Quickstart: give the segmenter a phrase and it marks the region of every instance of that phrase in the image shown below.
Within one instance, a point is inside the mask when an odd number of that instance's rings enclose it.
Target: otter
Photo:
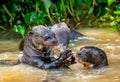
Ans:
[[[77,54],[78,62],[83,64],[84,66],[88,66],[88,67],[92,65],[93,68],[98,68],[108,66],[108,61],[106,53],[101,49],[96,47],[88,46],[84,46],[86,47],[83,47],[79,50]]]
[[[69,28],[67,24],[63,22],[61,22],[56,24],[55,24],[51,26],[47,26],[46,28],[49,28],[55,35],[56,39],[57,39],[59,44],[60,44],[65,48],[67,48],[70,40],[73,41],[81,37],[82,37],[86,36],[80,33],[75,30]],[[24,40],[22,40],[19,46],[19,50],[23,50],[23,44],[24,46],[23,41]]]
[[[54,33],[49,29],[44,26],[40,25],[38,26],[34,26],[28,33],[25,38],[23,42],[24,43],[23,48],[23,57],[21,59],[17,60],[0,60],[0,63],[3,64],[14,64],[12,65],[16,64],[23,63],[31,65],[37,67],[41,69],[51,69],[63,67],[65,65],[69,65],[75,61],[75,59],[73,55],[71,50],[67,49],[60,53],[60,57],[57,58],[57,59],[53,57],[50,57],[51,52],[53,47],[54,47],[59,44],[58,43],[58,42],[56,38]],[[70,58],[70,62],[69,60]]]
[[[69,43],[70,37],[70,30],[67,25],[68,24],[63,23],[65,22],[61,22],[57,24],[52,25],[54,26],[49,26],[49,28],[54,34],[55,32],[55,36],[58,41],[59,44],[61,44],[66,48],[67,48]]]

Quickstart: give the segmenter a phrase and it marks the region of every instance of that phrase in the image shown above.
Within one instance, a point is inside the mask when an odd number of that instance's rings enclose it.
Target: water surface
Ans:
[[[97,69],[89,69],[89,70],[82,68],[84,67],[80,64],[78,64],[70,66],[70,68],[73,70],[65,70],[47,71],[41,70],[31,66],[23,64],[21,64],[13,66],[0,65],[0,82],[40,82],[47,77],[55,78],[61,81],[62,82],[120,82],[120,38],[120,34],[116,33],[118,32],[109,31],[105,29],[97,29],[93,28],[95,29],[85,29],[79,30],[80,32],[89,37],[82,38],[78,41],[77,41],[70,43],[69,47],[73,50],[74,54],[83,46],[93,46],[98,47],[104,50],[106,53],[108,57],[109,65],[108,67]],[[18,47],[20,40],[7,40],[3,41],[0,41],[0,59],[16,59],[21,57],[22,56],[22,52],[18,50]]]

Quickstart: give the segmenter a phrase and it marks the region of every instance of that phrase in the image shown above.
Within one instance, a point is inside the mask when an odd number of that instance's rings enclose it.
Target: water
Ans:
[[[0,82],[42,82],[42,80],[48,77],[56,78],[62,82],[120,82],[120,44],[120,34],[119,34],[116,32],[109,31],[105,29],[87,29],[89,28],[81,30],[80,31],[80,32],[91,37],[86,37],[74,42],[70,43],[69,47],[72,49],[74,54],[83,46],[93,46],[98,47],[102,49],[106,52],[108,58],[109,64],[109,66],[104,68],[96,69],[84,69],[82,65],[78,63],[78,64],[70,66],[71,70],[65,70],[47,71],[41,70],[31,66],[23,64],[16,65],[14,66],[10,66],[0,65]],[[16,59],[21,57],[22,56],[22,52],[18,50],[18,48],[19,40],[15,41],[16,40],[13,40],[9,41],[0,41],[0,59]]]

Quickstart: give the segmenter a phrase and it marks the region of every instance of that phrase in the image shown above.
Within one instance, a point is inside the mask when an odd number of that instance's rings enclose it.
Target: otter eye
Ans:
[[[47,41],[49,39],[51,39],[51,37],[49,36],[45,36],[44,40]]]
[[[104,56],[102,55],[104,54],[100,54],[100,57]]]

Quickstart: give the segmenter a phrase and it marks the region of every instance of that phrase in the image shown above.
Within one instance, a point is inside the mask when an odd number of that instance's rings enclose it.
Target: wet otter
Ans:
[[[72,51],[68,49],[64,50],[66,51],[61,52],[60,57],[56,59],[52,57],[50,57],[50,53],[51,53],[53,47],[58,44],[58,42],[56,38],[54,33],[52,31],[45,27],[41,25],[40,26],[36,26],[32,28],[32,30],[28,32],[27,36],[25,37],[24,42],[23,53],[24,53],[22,58],[18,61],[18,59],[16,62],[12,63],[9,64],[17,64],[22,62],[23,63],[24,63],[37,67],[41,69],[48,69],[59,68],[63,66],[64,65],[70,65],[71,61],[71,60],[69,61],[68,59],[74,59],[73,61],[75,60],[72,54]],[[0,63],[7,64],[7,62],[12,62],[10,61],[14,62],[11,60],[0,60]]]
[[[86,36],[80,33],[75,30],[71,29],[70,32],[70,40],[73,41],[79,39],[81,37],[82,37]]]
[[[57,38],[59,44],[61,44],[65,47],[67,47],[69,43],[70,37],[70,30],[67,25],[63,22],[59,22],[61,23],[55,24],[54,25],[49,27],[52,32],[55,33],[55,37]]]
[[[80,52],[79,50],[77,54],[78,60],[78,62],[82,63],[84,66],[87,66],[94,65],[91,67],[96,68],[103,67],[108,65],[108,62],[107,57],[104,51],[96,47],[88,46],[84,46],[86,47],[82,47],[80,50]]]
[[[68,27],[66,23],[62,22],[55,24],[51,26],[46,27],[49,28],[54,34],[55,32],[55,36],[58,41],[59,44],[61,44],[66,48],[68,45],[70,40],[73,41],[79,38],[79,37],[83,37],[84,35],[74,30],[72,30]],[[23,50],[23,40],[22,40],[19,46],[19,49],[22,50]]]

